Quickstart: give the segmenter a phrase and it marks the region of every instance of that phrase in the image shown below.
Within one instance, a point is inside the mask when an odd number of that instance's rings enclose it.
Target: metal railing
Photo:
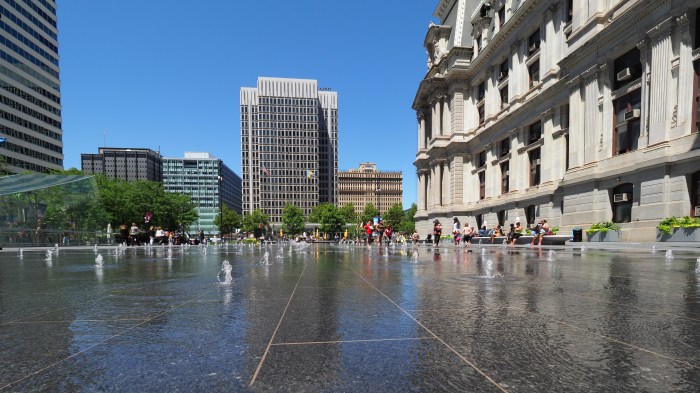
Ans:
[[[81,231],[63,230],[43,229],[39,230],[28,228],[14,227],[16,228],[0,228],[0,247],[10,248],[11,247],[38,247],[53,246],[57,244],[60,246],[85,246],[97,244],[104,245],[115,244],[115,238],[113,233],[108,237],[106,231]]]

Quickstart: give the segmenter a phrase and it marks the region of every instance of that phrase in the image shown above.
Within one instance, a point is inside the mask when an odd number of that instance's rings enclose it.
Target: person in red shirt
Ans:
[[[387,225],[384,231],[384,235],[387,243],[391,243],[391,241],[393,233],[393,228],[389,225]]]
[[[370,219],[364,227],[366,235],[366,244],[371,244],[373,240],[372,236],[374,229],[372,224],[374,223]]]

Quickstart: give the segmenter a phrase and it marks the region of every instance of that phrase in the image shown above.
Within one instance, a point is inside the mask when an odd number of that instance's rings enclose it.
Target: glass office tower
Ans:
[[[260,77],[257,88],[241,88],[241,138],[243,185],[243,212],[247,214],[258,208],[269,215],[271,223],[280,224],[282,212],[287,203],[297,205],[308,215],[313,207],[320,203],[337,203],[338,155],[338,102],[337,93],[326,89],[319,89],[316,80],[273,78]]]
[[[5,0],[0,3],[0,88],[0,160],[5,171],[12,173],[31,171],[46,173],[53,169],[63,169],[63,155],[61,103],[56,10],[56,2],[52,0]]]
[[[166,192],[185,194],[190,195],[199,215],[197,222],[190,229],[191,231],[201,229],[207,234],[219,233],[218,227],[214,225],[214,219],[219,213],[220,199],[229,208],[241,214],[241,178],[220,160],[207,153],[200,153],[186,152],[184,158],[163,158],[163,184]]]

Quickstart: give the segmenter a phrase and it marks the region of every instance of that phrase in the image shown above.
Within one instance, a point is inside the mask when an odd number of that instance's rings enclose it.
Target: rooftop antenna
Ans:
[[[103,129],[103,148],[106,148],[106,129]]]

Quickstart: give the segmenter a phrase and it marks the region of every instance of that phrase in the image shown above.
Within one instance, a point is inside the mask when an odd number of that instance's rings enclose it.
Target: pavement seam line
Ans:
[[[272,346],[282,346],[305,345],[328,344],[357,343],[373,342],[396,341],[426,340],[437,339],[434,336],[432,337],[419,337],[397,338],[373,339],[342,340],[322,341],[300,342],[276,343],[272,344]]]
[[[0,390],[4,390],[22,381],[35,375],[39,374],[64,362],[88,351],[107,342],[112,339],[120,336],[127,332],[145,324],[164,315],[169,313],[173,310],[192,302],[201,297],[215,291],[214,290],[210,290],[196,297],[172,307],[169,309],[153,317],[138,324],[128,328],[103,340],[82,350],[49,365],[43,368],[33,372],[19,379],[0,387]]]
[[[587,329],[556,319],[534,311],[525,310],[525,312],[534,314],[538,316],[577,330],[582,331],[601,338],[644,352],[676,362],[680,363],[692,368],[700,370],[700,366],[695,365],[685,360],[680,359],[665,355],[616,339],[612,337],[597,333]]]
[[[446,347],[460,358],[467,364],[489,381],[501,391],[507,393],[507,391],[488,375],[467,359],[466,358],[429,329],[385,294],[353,269],[347,266],[351,270],[369,285],[393,304],[400,310],[425,330]]]
[[[278,330],[279,329],[294,295],[296,290],[300,283],[307,266],[307,263],[304,263],[304,267],[291,294],[283,312],[273,333],[268,344],[259,364],[258,365],[254,373],[248,386],[251,387],[253,386],[260,372],[268,354]]]
[[[65,320],[47,320],[29,321],[25,321],[9,322],[5,325],[18,325],[27,324],[60,323],[87,322],[109,322],[132,321],[144,321],[149,320],[148,316],[143,318],[130,318],[108,319],[87,319]]]

